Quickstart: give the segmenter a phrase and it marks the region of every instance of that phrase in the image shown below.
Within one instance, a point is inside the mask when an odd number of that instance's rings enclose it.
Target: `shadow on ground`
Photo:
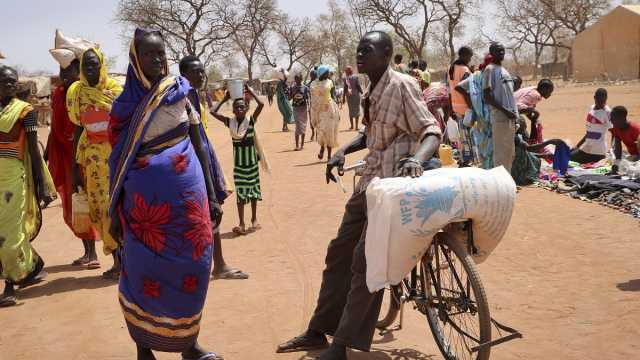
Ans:
[[[635,292],[640,291],[640,279],[637,279],[633,280],[629,280],[628,282],[624,283],[620,283],[616,285],[617,288],[622,291],[630,291]]]
[[[117,282],[103,279],[101,275],[95,275],[95,276],[76,278],[78,277],[66,277],[57,279],[50,281],[45,281],[40,284],[19,291],[19,299],[30,299],[45,296],[49,296],[86,289],[98,289],[117,285]]]

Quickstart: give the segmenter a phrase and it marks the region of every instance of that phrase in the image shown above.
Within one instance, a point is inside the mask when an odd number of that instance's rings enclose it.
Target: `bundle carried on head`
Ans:
[[[99,45],[83,39],[77,38],[65,37],[60,30],[56,30],[54,49],[49,50],[50,53],[63,69],[68,67],[75,59],[80,59],[83,53],[87,50],[91,48],[99,49]]]

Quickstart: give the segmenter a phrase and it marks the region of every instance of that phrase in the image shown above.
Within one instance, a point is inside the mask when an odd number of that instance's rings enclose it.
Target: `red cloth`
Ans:
[[[48,167],[51,174],[57,191],[61,198],[63,210],[63,217],[65,222],[73,232],[72,223],[72,211],[71,206],[72,184],[71,169],[73,152],[72,149],[75,126],[69,119],[66,107],[66,90],[63,86],[59,86],[54,91],[51,98],[52,116],[51,131],[48,138]],[[97,240],[97,235],[96,231],[92,229],[91,233],[85,234],[73,233],[78,237],[85,240]]]
[[[629,122],[629,127],[624,130],[616,128],[609,129],[614,136],[622,141],[626,147],[630,155],[636,156],[640,155],[639,147],[638,142],[640,135],[640,125],[636,123]]]

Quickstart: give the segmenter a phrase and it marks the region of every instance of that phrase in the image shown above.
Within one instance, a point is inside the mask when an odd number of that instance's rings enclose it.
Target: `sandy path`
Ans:
[[[492,316],[523,331],[525,338],[493,349],[492,359],[631,359],[640,357],[640,259],[639,222],[609,209],[533,188],[521,190],[517,202],[513,223],[503,242],[492,257],[480,268],[491,306]],[[275,107],[266,110],[259,126],[274,172],[261,178],[265,198],[258,209],[263,231],[245,237],[231,238],[228,233],[237,220],[234,199],[228,200],[223,226],[225,255],[229,263],[251,273],[248,281],[211,281],[201,333],[201,343],[231,359],[302,359],[304,354],[276,355],[273,351],[278,343],[302,332],[315,305],[327,243],[336,232],[347,197],[334,185],[324,184],[324,166],[316,160],[317,145],[309,143],[303,152],[291,152],[293,134],[279,133],[280,119]],[[81,246],[62,222],[60,206],[54,206],[46,211],[43,231],[34,244],[46,261],[50,275],[48,281],[21,292],[21,305],[10,309],[0,309],[0,360],[49,358],[54,359],[134,359],[135,354],[116,300],[117,286],[100,278],[101,271],[80,271],[67,265],[80,254]],[[424,319],[408,310],[403,331],[376,338],[371,354],[352,353],[350,359],[441,359]],[[541,106],[545,122],[545,135],[567,137],[578,140],[582,132],[585,112],[595,88],[560,88],[555,95]],[[610,89],[611,104],[631,104],[631,115],[640,118],[640,85],[614,87]],[[229,136],[221,126],[213,125],[217,151],[230,176],[232,163]],[[158,359],[178,359],[174,354],[159,354]],[[345,142],[353,133],[344,132],[339,135]],[[103,267],[111,261],[103,257]]]

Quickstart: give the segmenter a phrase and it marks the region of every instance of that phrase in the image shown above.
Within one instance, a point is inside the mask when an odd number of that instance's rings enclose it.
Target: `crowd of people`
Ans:
[[[112,256],[113,264],[102,276],[119,282],[118,299],[131,337],[137,345],[138,359],[154,359],[153,351],[181,352],[184,359],[221,359],[199,345],[198,334],[210,277],[245,280],[249,275],[228,265],[224,260],[219,229],[223,214],[221,205],[235,191],[239,223],[232,231],[239,236],[261,230],[256,207],[261,198],[260,169],[270,169],[256,129],[264,104],[254,89],[245,84],[240,97],[227,90],[216,105],[205,91],[205,69],[198,57],[186,56],[179,64],[180,75],[170,75],[163,34],[154,30],[136,29],[131,42],[126,80],[123,86],[108,75],[106,61],[98,45],[79,39],[62,39],[58,32],[53,56],[60,63],[60,84],[52,93],[53,122],[44,159],[38,148],[34,108],[16,97],[18,75],[14,68],[0,66],[0,200],[5,203],[0,210],[0,262],[5,283],[0,306],[17,305],[17,288],[32,285],[45,279],[44,260],[31,243],[42,227],[42,210],[58,195],[62,201],[63,219],[83,245],[84,253],[71,264],[95,270],[101,267],[96,251],[96,241],[101,240],[104,254]],[[586,134],[573,150],[561,139],[545,139],[538,103],[554,94],[554,82],[545,78],[535,86],[520,88],[522,82],[504,67],[505,47],[494,42],[478,67],[473,66],[474,53],[470,47],[462,47],[442,82],[432,82],[426,61],[416,60],[405,66],[401,55],[394,56],[392,39],[384,32],[376,31],[365,34],[357,45],[357,76],[351,66],[344,68],[342,92],[336,88],[334,67],[321,63],[310,72],[306,84],[302,73],[289,78],[288,73],[280,68],[276,87],[267,87],[267,102],[272,105],[274,95],[283,120],[283,131],[295,123],[295,151],[304,150],[308,123],[311,128],[311,139],[319,144],[318,160],[327,160],[326,181],[337,181],[332,170],[343,167],[346,155],[368,149],[360,182],[348,202],[337,236],[329,244],[318,302],[306,332],[278,346],[278,353],[326,348],[319,359],[346,359],[346,348],[369,351],[382,300],[382,292],[370,293],[366,285],[365,236],[367,224],[366,188],[374,177],[421,176],[424,164],[436,157],[442,141],[447,141],[448,127],[457,126],[458,138],[449,140],[459,150],[459,166],[504,167],[520,185],[536,180],[542,161],[562,159],[585,163],[603,160],[609,151],[605,133],[612,132],[614,159],[622,159],[622,145],[638,160],[640,125],[627,120],[627,111],[622,105],[609,109],[606,89],[598,89],[586,121]],[[221,122],[229,131],[233,148],[233,186],[227,182],[206,127],[210,117]],[[349,129],[357,132],[353,140],[339,147],[340,103],[348,104]],[[86,202],[89,222],[81,224],[75,221],[77,203]],[[233,115],[224,115],[221,108],[230,100]],[[250,224],[245,223],[244,208],[251,204]],[[361,75],[367,77],[369,85],[363,88]],[[325,336],[334,338],[330,346]]]

